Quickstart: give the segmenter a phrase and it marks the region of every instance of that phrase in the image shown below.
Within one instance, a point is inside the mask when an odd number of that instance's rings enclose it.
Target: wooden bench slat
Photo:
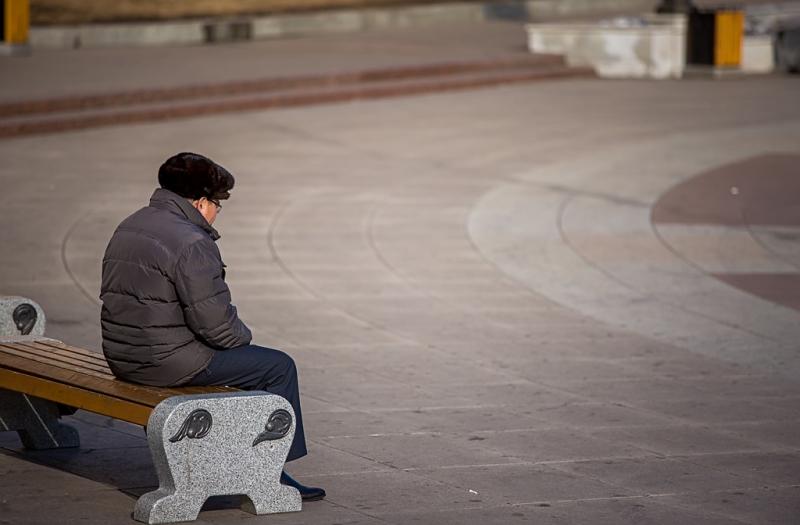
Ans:
[[[65,356],[93,364],[98,364],[106,368],[109,368],[103,354],[89,351],[66,345],[51,345],[44,341],[32,341],[30,342],[19,343],[42,351]]]
[[[78,371],[90,371],[105,377],[113,378],[113,374],[109,370],[107,365],[103,366],[96,363],[89,363],[66,356],[62,354],[40,349],[34,348],[21,344],[0,344],[0,353],[7,353],[22,357],[27,357],[32,360]]]
[[[66,351],[80,355],[99,363],[108,371],[108,374],[111,379],[117,380],[108,367],[105,357],[101,354],[76,347],[71,346],[64,343],[52,341],[37,341],[36,343],[49,350],[58,351]],[[197,387],[182,386],[174,389],[170,387],[170,390],[180,390],[181,394],[223,393],[241,391],[240,389],[224,386],[195,386]]]
[[[108,366],[104,356],[102,354],[76,347],[71,346],[61,342],[51,341],[37,341],[36,343],[41,345],[47,348],[51,348],[55,350],[64,350],[95,359],[102,363],[107,368]],[[214,393],[234,392],[241,391],[240,389],[219,385],[221,386],[204,386],[190,387],[186,386],[174,388],[170,388],[170,390],[180,390],[181,394],[191,394]],[[116,378],[108,369],[114,379]]]
[[[91,359],[98,359],[96,358],[104,359],[103,353],[94,352],[77,347],[71,346],[64,343],[52,340],[40,340],[38,341],[26,341],[26,344],[32,344],[44,348],[52,350],[57,350],[69,352],[76,354],[76,356],[82,356]]]
[[[162,400],[175,395],[171,390],[154,387],[149,387],[121,381],[95,377],[82,373],[56,367],[3,353],[0,357],[0,367],[17,372],[44,379],[89,390],[98,393],[154,407]],[[62,402],[69,404],[67,400]]]
[[[110,380],[119,380],[113,374],[108,367],[104,357],[100,354],[95,353],[73,347],[67,347],[71,350],[78,350],[96,356],[97,363],[102,364],[102,373],[94,374],[88,372],[88,370],[80,366],[61,366],[69,361],[62,363],[54,359],[54,365],[73,371],[83,373]],[[223,386],[204,386],[190,387],[178,387],[183,394],[213,393],[230,392],[239,391],[239,389]],[[16,345],[22,343],[0,343],[0,355],[4,352],[13,353],[18,356],[24,358],[28,355],[17,351]],[[50,347],[54,351],[60,351],[64,345]],[[37,350],[35,355],[48,358],[48,354],[42,354]],[[51,364],[50,360],[38,360],[43,363]],[[144,388],[159,388],[157,387],[149,387],[145,385],[135,385]],[[168,389],[171,391],[175,389]]]
[[[62,369],[62,370],[78,374],[97,378],[103,380],[112,381],[116,378],[111,374],[107,372],[99,372],[80,366],[72,365],[68,363],[64,363],[57,360],[51,360],[44,357],[32,356],[31,354],[9,349],[0,349],[0,363],[2,363],[4,355],[13,356],[22,359],[26,359],[33,363],[38,363],[50,367]]]
[[[52,401],[64,403],[67,399],[71,406],[139,425],[146,426],[150,415],[152,411],[152,407],[86,390],[80,387],[61,383],[38,377],[34,377],[26,374],[0,368],[0,385],[8,389]]]
[[[45,355],[35,355],[28,352],[13,348],[0,348],[0,362],[3,355],[13,355],[17,357],[26,359],[53,367],[93,376],[113,381],[114,377],[109,370],[100,371],[78,364],[66,362],[64,360],[54,359]]]
[[[26,341],[14,343],[0,343],[0,387],[28,394],[136,424],[146,425],[152,409],[162,401],[172,396],[232,392],[240,390],[224,386],[165,388],[154,387],[132,383],[118,379],[112,374],[103,355],[54,341]]]
[[[110,372],[110,370],[103,354],[88,351],[66,345],[50,345],[45,342],[40,342],[28,342],[20,343],[32,348],[52,354],[59,355],[84,362],[96,366],[100,366]]]
[[[19,341],[17,342],[0,342],[0,345],[6,345],[15,348],[25,348],[41,352],[45,351],[51,354],[60,355],[93,364],[101,364],[106,366],[104,355],[61,344],[57,345],[47,344],[47,341]]]
[[[95,355],[91,357],[82,355],[71,351],[62,349],[45,347],[41,348],[37,347],[36,352],[45,352],[51,355],[56,355],[83,363],[89,366],[96,367],[106,370],[110,370],[104,356],[102,355]]]

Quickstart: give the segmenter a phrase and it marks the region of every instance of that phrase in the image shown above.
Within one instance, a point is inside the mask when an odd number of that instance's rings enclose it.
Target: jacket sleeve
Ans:
[[[252,338],[251,332],[238,317],[236,308],[232,304],[230,291],[223,278],[224,272],[223,264],[215,246],[206,246],[203,241],[195,243],[186,249],[177,261],[175,282],[179,300],[183,308],[186,324],[197,337],[211,347],[222,350],[249,344]]]

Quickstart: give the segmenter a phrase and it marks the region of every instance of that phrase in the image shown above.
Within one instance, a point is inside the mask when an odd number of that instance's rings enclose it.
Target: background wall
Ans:
[[[662,0],[441,0],[31,0],[32,26],[94,23],[167,20],[213,17],[226,17],[296,13],[335,9],[370,8],[459,3],[464,4],[491,5],[492,18],[527,18],[538,20],[577,17],[607,16],[611,14],[632,14],[652,11]],[[775,4],[796,2],[796,0],[735,0],[734,4],[740,6],[759,4]],[[732,3],[724,0],[692,0],[699,7],[718,6]]]
[[[144,20],[157,20],[214,16],[229,16],[311,10],[335,7],[352,7],[370,5],[380,6],[402,3],[427,3],[416,0],[405,2],[399,0],[31,0],[32,25],[42,25]]]
[[[340,8],[383,7],[454,3],[451,1],[443,0],[31,0],[32,25],[54,25],[108,22],[164,20],[188,18],[255,15],[311,11]],[[527,13],[534,17],[582,16],[587,14],[615,12],[637,12],[650,10],[659,0],[488,0],[479,2],[497,4],[498,8],[510,15]]]

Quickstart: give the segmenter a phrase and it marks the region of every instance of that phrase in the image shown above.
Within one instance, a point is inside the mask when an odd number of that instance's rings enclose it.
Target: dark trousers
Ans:
[[[252,345],[247,345],[227,350],[216,351],[206,369],[193,378],[188,384],[194,386],[228,386],[245,390],[260,390],[281,396],[290,403],[295,413],[296,425],[294,439],[287,457],[287,462],[300,458],[307,454],[300,403],[297,371],[293,358],[278,350]]]

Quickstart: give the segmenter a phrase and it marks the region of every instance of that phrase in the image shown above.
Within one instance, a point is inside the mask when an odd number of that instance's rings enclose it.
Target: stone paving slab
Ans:
[[[16,524],[31,525],[47,522],[58,516],[59,523],[75,524],[80,523],[98,524],[107,523],[125,523],[129,521],[134,500],[107,485],[62,472],[51,467],[37,465],[4,451],[0,455],[0,503],[3,519]]]
[[[634,524],[651,525],[669,523],[695,523],[699,525],[733,525],[739,523],[738,515],[726,516],[705,507],[688,508],[674,504],[681,499],[668,496],[657,495],[653,497],[622,497],[594,500],[557,502],[544,509],[535,509],[539,512],[544,513],[562,521],[567,519],[606,524],[616,523],[622,525]]]
[[[159,163],[177,151],[193,150],[209,155],[235,173],[238,185],[217,222],[234,301],[260,343],[286,349],[298,362],[310,454],[287,469],[300,480],[325,487],[329,498],[290,516],[255,517],[242,513],[223,498],[208,502],[200,523],[601,523],[792,523],[798,515],[796,338],[798,312],[728,285],[671,253],[650,218],[653,204],[671,188],[709,170],[768,153],[797,154],[797,78],[770,76],[726,81],[645,82],[580,80],[108,128],[0,141],[3,227],[0,231],[0,292],[34,298],[48,314],[48,335],[99,352],[98,264],[113,226],[148,200]],[[130,523],[135,496],[147,491],[154,478],[139,429],[81,413],[70,418],[84,429],[85,443],[78,452],[24,453],[15,434],[0,433],[0,500],[12,523],[43,523],[57,510],[66,522]],[[695,243],[721,260],[744,265],[747,253]],[[7,473],[22,464],[36,489],[20,488]],[[62,495],[64,485],[80,495]]]
[[[796,519],[798,506],[800,506],[800,492],[795,484],[788,487],[759,487],[751,489],[741,489],[734,491],[721,491],[708,494],[683,494],[664,498],[665,503],[677,503],[688,507],[692,510],[702,508],[706,512],[733,520],[754,522],[769,520],[778,523],[791,523]]]

